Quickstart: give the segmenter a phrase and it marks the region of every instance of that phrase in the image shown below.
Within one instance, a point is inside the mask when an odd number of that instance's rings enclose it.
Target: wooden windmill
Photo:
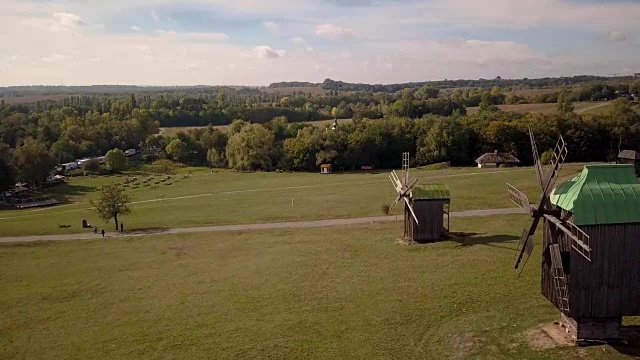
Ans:
[[[538,204],[530,204],[528,196],[508,184],[508,191],[512,201],[527,210],[533,218],[531,226],[523,231],[514,262],[515,268],[521,270],[534,248],[532,237],[540,221],[543,221],[542,279],[542,294],[560,310],[562,322],[575,340],[606,340],[619,338],[622,316],[640,315],[640,304],[637,300],[640,295],[640,264],[637,260],[640,256],[640,225],[640,186],[635,179],[632,166],[618,165],[587,165],[579,175],[553,189],[560,169],[567,155],[566,146],[561,136],[556,144],[552,158],[546,170],[540,164],[534,137],[530,129],[530,135],[537,177],[542,189],[542,195]]]
[[[415,242],[436,241],[449,232],[449,219],[450,193],[446,186],[441,184],[437,184],[417,186],[418,178],[410,183],[409,171],[410,161],[408,152],[404,152],[402,159],[402,173],[400,178],[393,169],[390,175],[390,177],[398,196],[389,208],[389,211],[395,207],[400,201],[404,201],[404,236]]]

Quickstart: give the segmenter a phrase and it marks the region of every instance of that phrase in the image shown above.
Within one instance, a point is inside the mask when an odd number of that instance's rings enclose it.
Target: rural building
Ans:
[[[636,175],[640,177],[640,152],[631,150],[622,150],[619,154],[617,159],[617,163],[622,164],[629,164],[634,165]]]
[[[497,150],[492,153],[486,153],[475,160],[478,165],[478,168],[494,168],[502,166],[505,167],[511,167],[516,166],[521,162],[517,158],[510,154],[506,153],[498,152]]]
[[[415,187],[411,192],[411,202],[418,222],[414,221],[408,204],[405,204],[404,218],[404,232],[406,237],[416,242],[431,242],[439,240],[449,232],[449,219],[450,193],[445,184],[431,184]]]
[[[571,223],[587,236],[588,245],[591,249],[589,259],[583,256],[568,235],[560,232],[547,221],[544,227],[542,277],[542,294],[562,311],[563,322],[575,339],[613,339],[619,337],[622,316],[640,316],[640,260],[640,185],[635,178],[633,165],[586,165],[579,175],[559,185],[550,195],[550,202],[559,208],[567,225]],[[557,285],[558,279],[554,272],[554,251],[556,260],[564,269],[566,289],[560,297]],[[550,242],[555,238],[559,242],[555,245]]]
[[[330,164],[321,164],[320,166],[321,174],[328,174],[332,173],[332,165]]]
[[[136,154],[137,154],[137,150],[132,148],[133,149],[127,149],[125,152],[125,154],[127,157],[132,156]]]
[[[67,171],[71,171],[80,168],[80,166],[78,162],[76,161],[72,162],[66,163],[61,164],[62,170],[66,172]]]

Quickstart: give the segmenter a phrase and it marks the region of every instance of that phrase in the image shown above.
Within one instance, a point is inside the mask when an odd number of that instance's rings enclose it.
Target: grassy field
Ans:
[[[205,170],[195,172],[185,179],[183,174],[179,174],[151,189],[160,177],[148,180],[148,176],[139,176],[136,184],[127,188],[133,200],[133,214],[121,218],[128,230],[231,224],[375,216],[382,215],[381,205],[391,203],[396,195],[386,171],[370,174],[353,173],[324,175],[317,173],[240,173],[223,170],[214,173]],[[90,209],[89,199],[96,197],[95,190],[101,185],[114,182],[123,183],[126,177],[105,177],[70,178],[69,184],[58,189],[59,196],[66,198],[69,204],[55,207],[31,210],[0,210],[0,236],[75,233],[85,231],[80,226],[82,218],[109,231],[114,225],[103,223]],[[452,211],[514,207],[506,194],[506,181],[534,196],[539,191],[532,168],[495,169],[452,168],[440,170],[412,170],[411,177],[420,179],[420,183],[446,183],[452,194]],[[581,165],[568,164],[561,173],[566,176],[581,170]],[[59,225],[72,225],[68,228],[59,228]],[[399,214],[402,207],[393,210]]]
[[[160,128],[160,132],[167,135],[172,136],[176,134],[180,131],[187,132],[190,130],[200,128],[204,128],[207,126],[190,126],[188,127],[166,127]],[[304,123],[312,124],[317,127],[322,127],[333,124],[333,120],[320,120],[316,121],[308,121]],[[228,131],[229,127],[228,125],[217,125],[213,127],[225,133]],[[338,124],[348,123],[352,121],[352,119],[338,119]]]
[[[506,105],[497,105],[503,111],[515,112],[524,113],[528,112],[533,113],[544,113],[542,114],[552,113],[557,111],[556,103],[542,103],[538,104],[528,104]],[[578,102],[574,103],[575,111],[579,111],[587,109],[601,103],[587,102]],[[473,114],[479,112],[479,107],[470,107],[466,109],[468,114]],[[586,112],[590,114],[590,110]]]
[[[293,92],[299,92],[310,93],[316,95],[325,95],[328,91],[318,86],[316,87],[294,87],[272,88],[267,88],[269,87],[262,88],[259,90],[269,93],[276,93],[280,94],[284,96],[293,94]]]
[[[528,220],[523,214],[497,217],[452,220],[453,230],[477,235],[426,245],[400,245],[396,241],[401,232],[401,223],[315,229],[180,235],[0,246],[0,359],[223,359],[227,358],[366,359],[622,359],[631,348],[615,349],[609,346],[577,347],[552,347],[538,327],[556,320],[559,314],[539,293],[540,254],[536,251],[519,279],[511,268],[516,238]]]
[[[66,95],[62,94],[57,95],[28,95],[16,96],[0,97],[0,101],[4,100],[8,104],[21,104],[34,103],[38,101],[57,101],[62,100],[65,98],[73,96],[77,96],[78,95],[68,94]]]

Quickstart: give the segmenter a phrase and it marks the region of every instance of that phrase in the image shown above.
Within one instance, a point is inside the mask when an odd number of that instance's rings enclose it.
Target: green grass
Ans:
[[[395,243],[401,232],[401,223],[315,229],[172,235],[136,238],[0,245],[0,359],[223,359],[227,358],[356,359],[570,359],[577,358],[610,359],[624,358],[610,346],[532,350],[524,333],[542,323],[549,323],[558,317],[558,313],[539,293],[540,254],[536,251],[519,279],[511,267],[517,235],[528,221],[527,216],[452,219],[452,231],[475,232],[479,235],[432,244],[407,246]]]
[[[502,111],[524,113],[528,112],[533,113],[540,113],[544,114],[553,113],[557,111],[557,103],[536,103],[534,104],[527,104],[505,105],[497,105]],[[574,102],[575,111],[580,111],[594,106],[600,104],[596,102]],[[479,107],[467,107],[467,114],[473,114],[479,112]],[[590,113],[591,109],[585,112]]]
[[[131,215],[122,217],[126,229],[167,228],[213,225],[358,217],[382,215],[381,204],[391,204],[395,197],[395,191],[388,177],[388,171],[371,174],[338,174],[324,175],[317,173],[239,173],[225,170],[212,173],[208,171],[194,172],[188,179],[178,180],[184,173],[173,176],[173,180],[163,182],[156,188],[140,186],[127,188],[133,200]],[[539,193],[539,187],[536,183],[534,172],[531,168],[497,169],[451,168],[442,170],[411,170],[411,177],[420,179],[420,184],[445,183],[449,188],[452,196],[451,211],[514,207],[507,196],[506,181],[533,196]],[[34,210],[0,210],[0,236],[76,233],[86,231],[80,228],[81,220],[86,219],[93,225],[110,230],[114,224],[105,224],[90,210],[89,199],[97,197],[94,189],[103,184],[114,182],[124,182],[125,177],[72,178],[67,186],[58,191],[67,195],[73,203],[68,205]],[[563,170],[563,175],[574,173],[581,169],[580,165],[568,164]],[[156,176],[148,183],[152,185],[161,177]],[[59,228],[58,225],[71,225],[71,228]],[[145,177],[140,176],[137,184],[141,184]],[[392,212],[399,215],[401,206]],[[164,194],[166,201],[157,201]]]

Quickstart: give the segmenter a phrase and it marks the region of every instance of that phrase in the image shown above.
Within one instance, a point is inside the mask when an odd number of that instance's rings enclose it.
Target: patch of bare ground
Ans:
[[[455,360],[467,359],[472,354],[478,343],[478,339],[474,337],[471,333],[466,333],[464,334],[459,334],[451,335],[449,339],[451,351],[448,358]]]
[[[575,344],[572,339],[563,327],[555,322],[546,324],[539,325],[534,328],[529,330],[524,333],[525,338],[530,347],[536,350],[544,350],[564,346],[571,346]]]

